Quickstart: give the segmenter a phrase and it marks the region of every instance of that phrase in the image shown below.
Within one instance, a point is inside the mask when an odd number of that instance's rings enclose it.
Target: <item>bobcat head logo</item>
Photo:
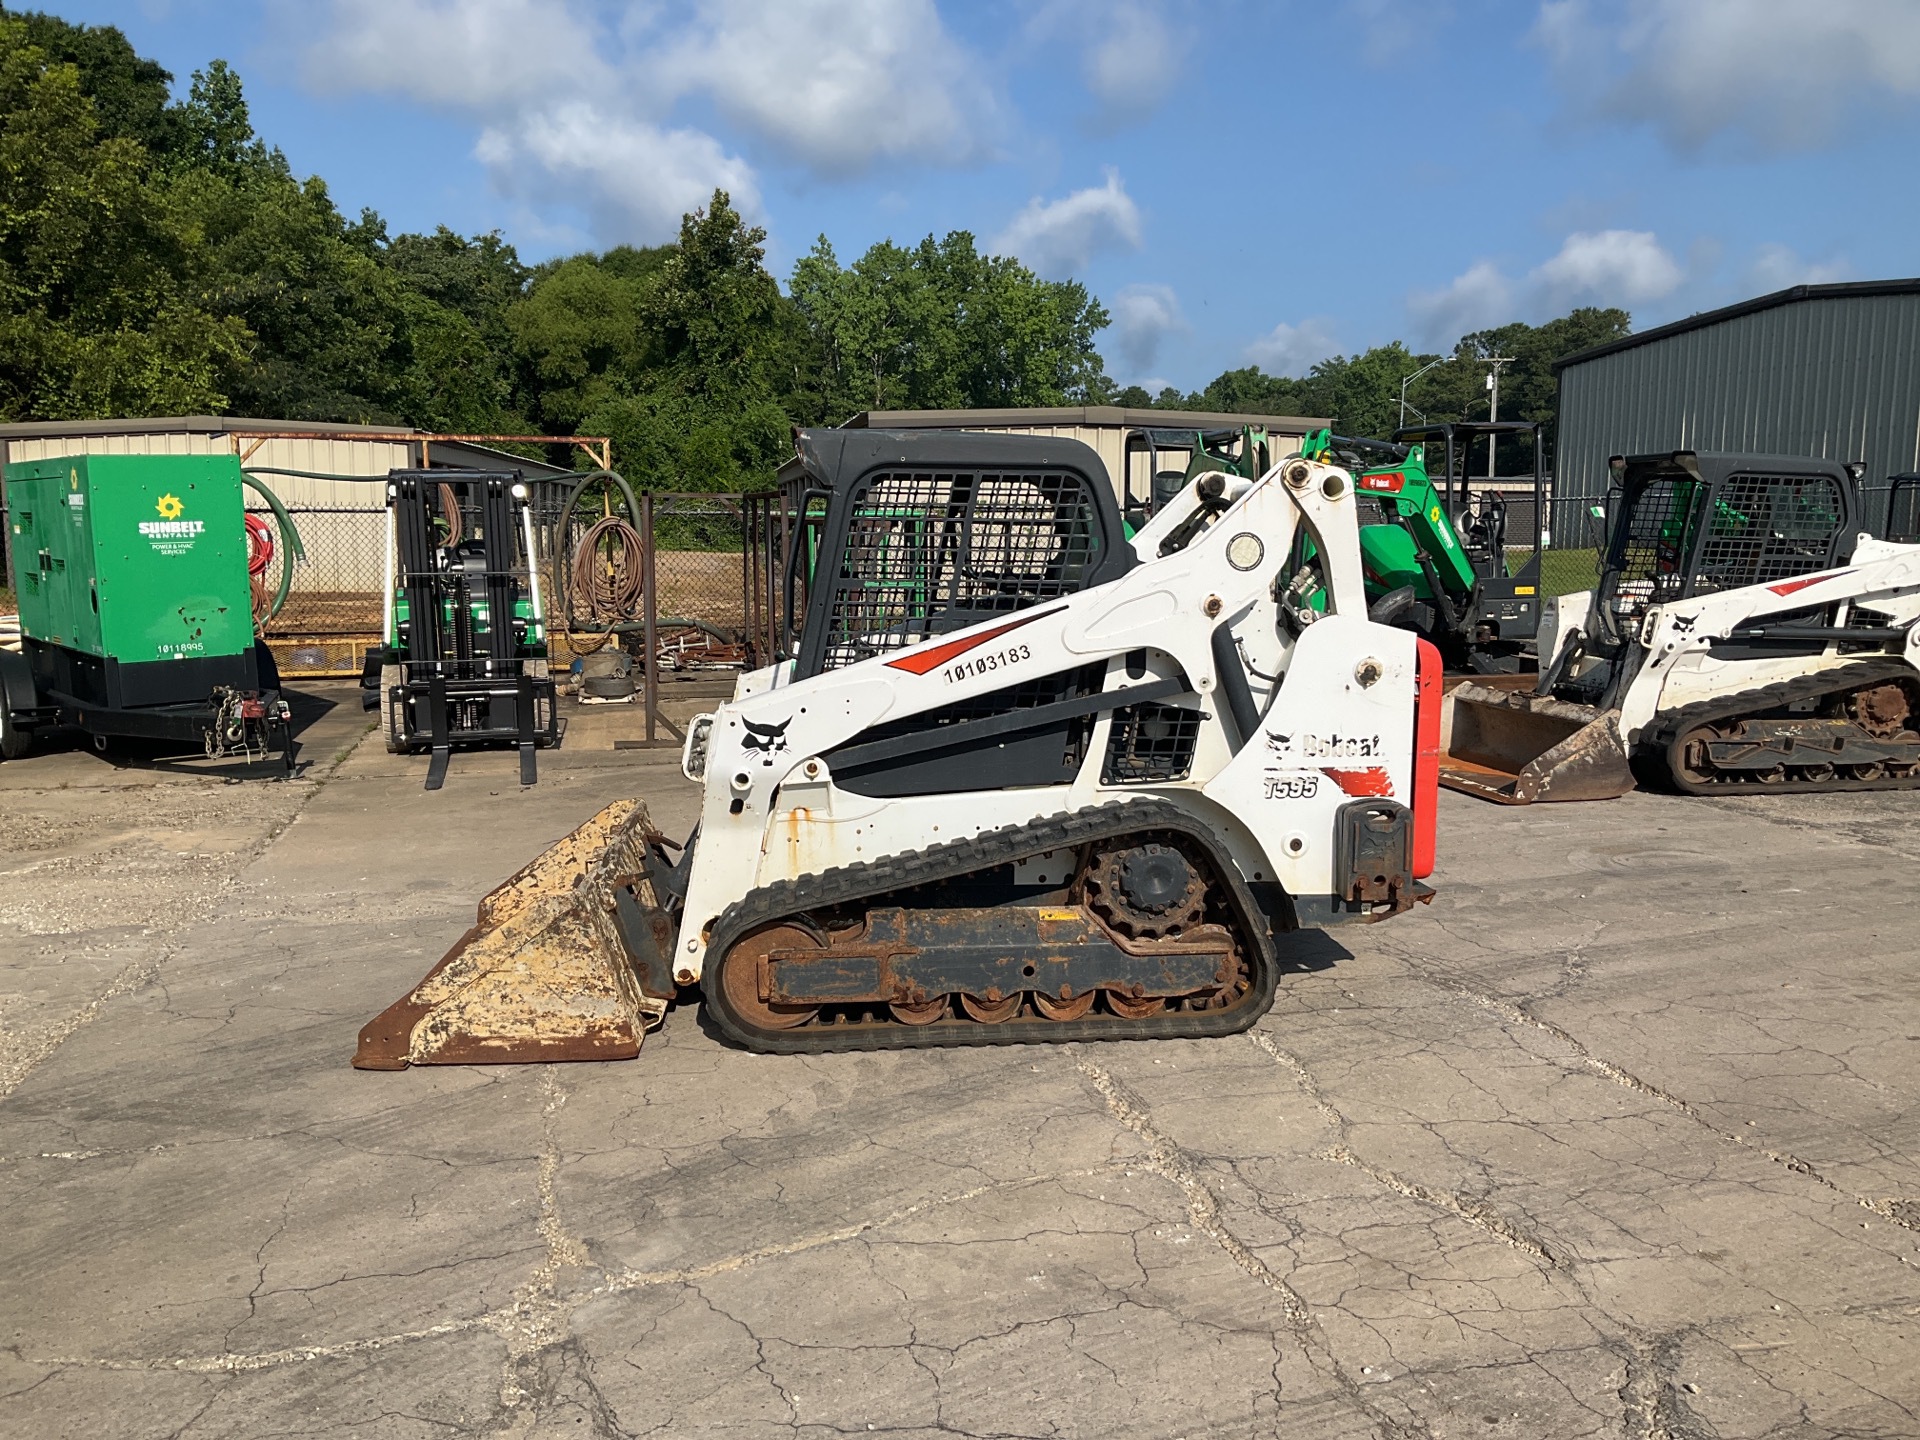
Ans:
[[[791,717],[777,725],[760,725],[750,721],[743,721],[746,732],[743,747],[749,751],[761,752],[769,756],[785,751],[787,747],[786,732],[791,723]]]
[[[1285,754],[1291,746],[1291,734],[1268,733],[1265,738],[1267,743],[1273,752],[1277,754]]]

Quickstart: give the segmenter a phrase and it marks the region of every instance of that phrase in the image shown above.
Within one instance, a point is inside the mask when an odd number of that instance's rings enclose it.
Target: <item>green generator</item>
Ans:
[[[5,474],[10,550],[22,630],[22,655],[0,657],[0,755],[22,754],[35,731],[65,726],[87,731],[101,749],[112,736],[198,744],[206,755],[261,758],[277,749],[292,763],[287,713],[270,653],[255,637],[240,461],[234,455],[83,455],[11,464]]]

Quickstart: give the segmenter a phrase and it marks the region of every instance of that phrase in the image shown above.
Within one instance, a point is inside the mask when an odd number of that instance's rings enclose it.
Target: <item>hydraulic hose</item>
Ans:
[[[632,619],[644,599],[641,570],[640,506],[631,485],[617,472],[602,469],[583,472],[568,489],[559,517],[554,564],[558,613],[570,648],[578,655],[591,654],[607,645],[614,635],[643,627]],[[596,521],[575,541],[573,537],[575,510],[581,493],[597,480],[617,489],[625,505],[626,517],[611,513]],[[573,638],[579,632],[594,638],[585,648]],[[602,542],[610,547],[604,564],[597,563]]]
[[[292,570],[295,562],[306,560],[305,551],[291,516],[278,496],[251,472],[243,471],[243,483],[260,495],[275,516],[285,554],[277,589],[271,600],[265,619],[270,621],[284,606],[290,590]]]
[[[630,618],[638,608],[643,596],[640,532],[622,517],[610,514],[588,528],[575,544],[571,562],[571,595],[584,605],[586,618],[595,622],[616,622]]]

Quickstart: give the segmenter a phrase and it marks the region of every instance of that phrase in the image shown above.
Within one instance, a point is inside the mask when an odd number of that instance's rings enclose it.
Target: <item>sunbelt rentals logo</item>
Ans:
[[[172,552],[188,548],[193,540],[204,532],[204,521],[184,518],[184,502],[177,496],[169,492],[159,496],[155,507],[160,519],[139,522],[140,533],[151,541],[156,549]]]

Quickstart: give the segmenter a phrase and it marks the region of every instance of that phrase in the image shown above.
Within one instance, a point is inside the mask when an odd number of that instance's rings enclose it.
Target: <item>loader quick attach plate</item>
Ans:
[[[709,1017],[727,1039],[769,1053],[1221,1035],[1243,1031],[1271,1006],[1280,964],[1268,918],[1200,818],[1162,801],[1142,798],[1057,816],[895,857],[767,885],[730,907],[714,927],[703,984]],[[1125,905],[1095,887],[1129,867],[1100,866],[1099,857],[1154,845],[1176,848],[1204,871],[1205,902],[1184,895],[1127,923]],[[1047,854],[1079,856],[1089,888],[1039,905],[965,904],[969,889],[1022,860]],[[942,885],[954,887],[954,905],[926,903]]]

